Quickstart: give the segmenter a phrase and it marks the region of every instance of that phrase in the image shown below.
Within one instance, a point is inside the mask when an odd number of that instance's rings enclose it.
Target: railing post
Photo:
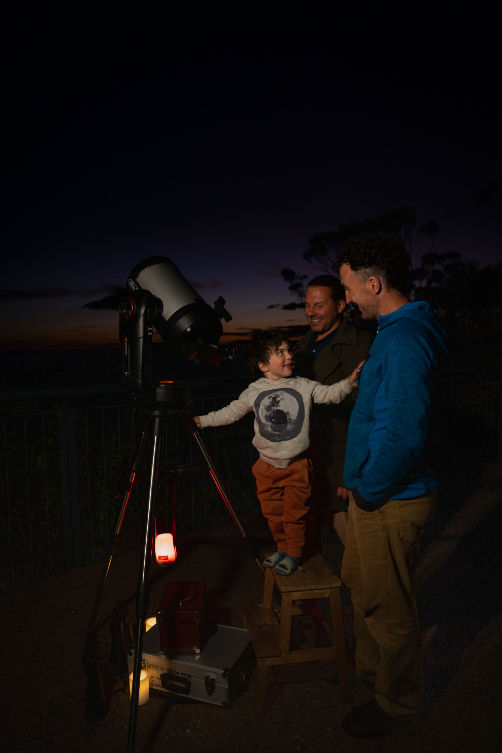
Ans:
[[[499,376],[498,406],[497,436],[497,460],[502,461],[502,376]]]
[[[68,401],[64,400],[62,406],[64,410],[58,411],[60,450],[61,482],[62,496],[63,522],[66,566],[67,571],[75,566],[83,566],[79,497],[78,490],[78,474],[76,444],[75,410],[68,410]]]

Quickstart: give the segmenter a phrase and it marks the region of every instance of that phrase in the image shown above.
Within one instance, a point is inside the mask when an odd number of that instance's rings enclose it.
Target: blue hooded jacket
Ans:
[[[421,301],[407,304],[387,315],[379,317],[379,329],[370,351],[370,356],[361,371],[358,396],[349,424],[344,472],[344,485],[352,490],[357,506],[369,511],[391,499],[403,499],[421,496],[432,490],[437,483],[427,475],[425,452],[430,410],[438,364],[446,354],[445,333],[437,317],[428,303]]]

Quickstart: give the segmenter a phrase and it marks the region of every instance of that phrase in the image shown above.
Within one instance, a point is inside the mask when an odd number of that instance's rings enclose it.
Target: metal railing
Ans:
[[[122,498],[117,480],[124,476],[129,459],[133,407],[120,396],[115,385],[74,391],[73,401],[67,398],[49,410],[39,410],[40,404],[29,401],[53,397],[44,391],[16,394],[16,400],[5,404],[5,415],[1,417],[0,488],[0,586],[2,591],[12,590],[102,559],[106,553]],[[440,415],[436,456],[441,493],[445,500],[461,500],[475,487],[488,460],[502,459],[502,377],[497,373],[449,372],[440,384]],[[179,534],[190,533],[230,518],[189,436],[174,415],[166,419],[163,463],[167,467],[199,467],[194,473],[177,475],[176,525]],[[204,432],[204,441],[232,492],[239,510],[243,514],[259,509],[251,467],[257,455],[251,444],[253,418],[251,414],[236,424]],[[142,538],[147,472],[145,459],[145,473],[141,473],[122,528],[120,550],[125,553],[137,548]],[[226,382],[227,394],[196,398],[197,410],[201,415],[226,405],[245,384],[244,380],[239,384]],[[172,512],[171,489],[158,493],[157,520],[167,530]],[[103,393],[113,394],[112,404],[77,405],[82,402]],[[142,420],[137,416],[133,430],[133,441],[136,446]]]
[[[495,370],[487,370],[481,373],[464,369],[446,370],[445,377],[439,386],[439,409],[435,429],[437,436],[435,447],[434,469],[438,482],[438,505],[436,525],[446,521],[448,517],[455,514],[474,489],[482,486],[484,473],[490,463],[496,460],[502,461],[502,374]]]
[[[110,405],[76,406],[66,399],[53,410],[36,410],[34,403],[30,411],[16,412],[16,404],[10,404],[11,413],[1,418],[2,443],[0,459],[0,575],[2,591],[12,590],[102,559],[107,551],[122,497],[119,479],[126,474],[130,451],[131,427],[135,446],[142,429],[142,417],[137,415],[132,428],[132,405],[124,401]],[[166,418],[163,460],[166,467],[189,467],[198,469],[188,474],[178,473],[176,477],[177,496],[176,523],[178,534],[185,534],[229,519],[226,509],[197,451],[175,415]],[[250,417],[236,424],[205,433],[205,440],[212,455],[220,466],[242,514],[258,509],[251,470],[256,454],[250,442]],[[120,552],[126,552],[137,548],[142,538],[148,467],[147,453],[122,527]],[[172,489],[158,489],[157,518],[160,528],[169,529],[172,512]],[[196,398],[197,411],[202,414],[225,406],[235,396],[227,395]]]

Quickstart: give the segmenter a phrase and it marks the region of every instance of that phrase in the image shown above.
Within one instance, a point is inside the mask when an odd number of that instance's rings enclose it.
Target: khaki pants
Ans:
[[[264,517],[268,520],[270,529],[279,550],[295,557],[301,557],[305,541],[305,526],[311,492],[311,479],[312,465],[310,460],[306,458],[294,462],[284,469],[278,468],[264,462],[260,457],[251,470],[256,479],[258,496]]]
[[[363,679],[375,682],[377,703],[390,716],[397,719],[405,719],[415,716],[420,711],[423,695],[423,681],[420,657],[420,631],[417,618],[415,594],[411,577],[413,566],[426,523],[433,517],[436,499],[435,495],[406,500],[393,500],[373,512],[364,512],[357,507],[351,493],[349,507],[349,521],[342,567],[342,581],[350,589],[354,612],[354,633],[356,674]]]
[[[348,513],[341,511],[334,511],[333,518],[333,527],[336,533],[344,546],[345,546],[347,534],[348,522]]]

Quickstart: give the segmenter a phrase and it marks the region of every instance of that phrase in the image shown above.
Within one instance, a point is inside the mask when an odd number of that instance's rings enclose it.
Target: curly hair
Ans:
[[[254,332],[247,346],[247,356],[249,368],[254,379],[262,378],[263,374],[259,367],[258,363],[268,363],[270,356],[276,352],[284,342],[291,346],[291,343],[288,337],[278,329],[270,329],[266,330]]]
[[[336,303],[341,300],[345,300],[345,291],[338,277],[333,275],[323,274],[314,278],[309,282],[307,287],[323,286],[330,288],[330,297],[333,302]]]
[[[352,238],[346,243],[339,254],[335,263],[335,268],[338,272],[343,264],[348,264],[361,283],[365,282],[370,276],[376,276],[388,289],[407,295],[411,284],[408,253],[403,245],[393,237],[372,234]]]

